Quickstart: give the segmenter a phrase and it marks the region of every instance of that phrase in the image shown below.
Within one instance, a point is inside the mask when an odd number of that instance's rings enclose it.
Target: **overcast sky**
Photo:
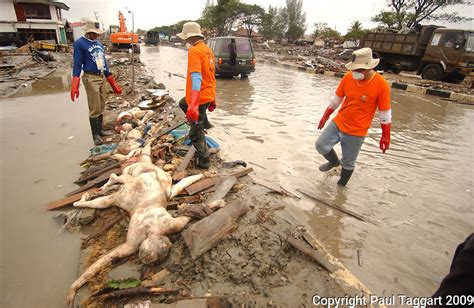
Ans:
[[[118,10],[122,10],[127,20],[127,28],[132,29],[132,18],[126,9],[134,11],[135,29],[149,29],[156,26],[169,25],[182,20],[195,20],[199,18],[204,7],[206,0],[122,0],[63,0],[70,8],[69,12],[64,12],[64,17],[71,21],[78,21],[83,17],[93,19],[96,11],[100,21],[107,27],[112,24],[118,25]],[[313,23],[324,22],[344,35],[353,20],[360,20],[365,28],[377,26],[369,20],[379,12],[386,7],[386,0],[303,0],[303,9],[306,13],[307,34],[313,31]],[[286,0],[242,0],[249,4],[258,4],[267,10],[269,5],[282,7],[286,5]],[[464,16],[474,16],[473,7],[460,6],[454,9]],[[445,25],[453,28],[474,29],[473,22],[463,24]]]

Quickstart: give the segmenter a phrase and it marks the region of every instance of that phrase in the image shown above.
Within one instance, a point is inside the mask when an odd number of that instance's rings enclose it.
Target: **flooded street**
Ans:
[[[15,97],[0,99],[1,160],[1,207],[0,224],[1,270],[0,307],[64,307],[64,296],[70,283],[77,275],[80,247],[79,236],[73,236],[68,231],[58,234],[60,225],[52,219],[54,212],[44,212],[45,204],[60,198],[77,187],[73,182],[81,170],[79,162],[87,156],[92,145],[88,123],[88,107],[84,89],[82,88],[78,103],[70,103],[69,92],[70,82],[68,78],[70,71],[66,69],[52,74],[47,79],[41,80],[17,93]]]
[[[217,108],[209,117],[214,126],[208,133],[221,144],[221,157],[226,160],[242,159],[255,169],[256,177],[278,183],[293,192],[302,189],[327,202],[336,204],[371,220],[374,224],[360,221],[306,198],[284,198],[285,214],[291,215],[320,239],[331,253],[337,257],[377,295],[405,294],[411,296],[430,296],[448,271],[455,248],[473,229],[473,192],[474,157],[473,152],[474,106],[458,104],[396,90],[392,91],[393,111],[392,140],[390,150],[384,155],[378,148],[381,132],[377,124],[370,130],[360,154],[354,175],[346,188],[337,188],[338,172],[320,173],[317,167],[325,160],[315,151],[314,142],[321,133],[316,126],[340,79],[305,73],[257,63],[256,71],[246,80],[217,79]],[[54,213],[43,211],[45,204],[60,198],[77,187],[74,183],[81,170],[79,164],[88,154],[92,144],[85,91],[81,85],[79,102],[71,103],[69,96],[70,71],[66,68],[20,91],[13,97],[0,100],[1,157],[0,279],[0,307],[64,307],[64,295],[77,274],[80,237],[66,232],[58,234],[60,225],[52,219]],[[187,55],[185,50],[168,47],[142,47],[141,59],[157,82],[165,84],[176,101],[184,95]],[[335,150],[341,153],[339,144]]]
[[[209,117],[215,126],[209,133],[221,143],[223,157],[230,159],[241,159],[250,163],[259,177],[279,183],[292,191],[303,189],[328,202],[334,203],[379,223],[375,225],[359,221],[310,200],[286,198],[287,210],[305,226],[313,231],[334,255],[338,257],[377,295],[402,293],[413,296],[431,296],[448,270],[455,248],[473,230],[474,212],[472,206],[474,159],[473,152],[474,106],[455,104],[426,96],[419,96],[403,91],[392,90],[393,111],[392,140],[390,151],[383,155],[378,147],[381,130],[376,122],[370,130],[360,154],[354,175],[345,189],[337,188],[338,173],[334,171],[327,174],[319,172],[318,167],[325,160],[314,150],[314,143],[320,133],[315,127],[340,79],[309,74],[269,65],[257,64],[256,71],[246,80],[217,79],[217,109]],[[163,46],[142,49],[141,59],[152,71],[157,81],[166,84],[175,100],[184,96],[185,79],[175,75],[186,76],[186,51]],[[339,144],[335,150],[341,154]],[[357,249],[361,257],[359,266]]]

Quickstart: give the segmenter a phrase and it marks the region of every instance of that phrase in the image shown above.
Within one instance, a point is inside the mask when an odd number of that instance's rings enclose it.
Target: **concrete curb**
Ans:
[[[420,86],[415,85],[396,82],[388,82],[392,88],[405,91],[419,94],[439,97],[451,101],[459,103],[464,104],[474,105],[474,95],[460,93],[449,91],[428,88]],[[290,69],[306,72],[312,74],[319,74],[330,77],[337,77],[342,78],[345,73],[341,72],[328,71],[306,67],[296,65],[296,64],[287,63],[283,63],[276,60],[264,60],[258,59],[258,63],[274,65],[285,68]]]

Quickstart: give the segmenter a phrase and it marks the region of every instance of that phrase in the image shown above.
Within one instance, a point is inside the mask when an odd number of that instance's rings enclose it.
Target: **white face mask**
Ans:
[[[360,73],[360,72],[353,71],[352,74],[353,79],[356,80],[363,80],[365,77],[364,73]]]

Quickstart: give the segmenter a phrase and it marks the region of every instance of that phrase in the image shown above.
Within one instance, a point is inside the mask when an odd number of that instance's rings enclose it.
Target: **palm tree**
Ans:
[[[362,30],[362,23],[357,20],[355,21],[353,21],[348,32],[355,32],[361,30]]]

